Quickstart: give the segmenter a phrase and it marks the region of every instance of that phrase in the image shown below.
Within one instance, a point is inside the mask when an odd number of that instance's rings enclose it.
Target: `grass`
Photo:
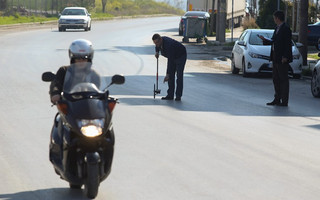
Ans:
[[[311,58],[316,60],[319,59],[318,54],[319,53],[315,53],[311,54],[308,54],[308,58]]]
[[[171,14],[180,16],[184,14],[184,10],[177,9],[167,4],[162,2],[158,2],[147,0],[107,0],[106,13],[102,13],[101,0],[95,0],[95,8],[88,7],[89,11],[92,15],[91,17],[94,19],[99,20],[109,19],[113,17],[122,16],[136,16],[143,15],[166,14]],[[16,11],[11,10],[7,10],[0,14],[0,25],[16,24],[25,23],[32,23],[39,22],[41,23],[47,21],[58,20],[58,16],[51,17],[39,16],[23,16],[19,15]],[[18,1],[13,1],[14,5],[18,5],[17,3]],[[8,15],[9,12],[11,16],[3,16]],[[30,5],[35,5],[32,2]],[[41,7],[38,5],[38,9]],[[35,0],[31,0],[29,2],[33,1]]]
[[[18,24],[23,23],[33,23],[37,22],[42,23],[46,21],[49,21],[55,20],[59,19],[56,17],[52,17],[46,18],[48,17],[28,16],[30,17],[25,16],[21,16],[18,14],[13,15],[15,16],[10,16],[6,17],[0,16],[0,25]]]

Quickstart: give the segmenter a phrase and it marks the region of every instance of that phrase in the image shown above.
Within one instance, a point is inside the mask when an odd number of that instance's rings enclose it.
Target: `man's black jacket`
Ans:
[[[292,34],[291,30],[287,24],[283,23],[280,27],[278,31],[277,32],[277,27],[275,30],[271,39],[271,41],[267,40],[264,40],[263,44],[268,45],[274,45],[271,49],[270,57],[270,61],[273,61],[273,57],[275,56],[275,60],[274,61],[281,64],[282,62],[282,58],[287,58],[289,64],[290,63],[291,63],[293,58],[292,57]]]

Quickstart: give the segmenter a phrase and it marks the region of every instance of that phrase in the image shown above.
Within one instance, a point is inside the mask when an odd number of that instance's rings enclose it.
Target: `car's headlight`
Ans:
[[[293,59],[299,59],[300,58],[300,54],[296,54],[298,55],[293,55]]]
[[[251,52],[247,53],[253,58],[257,58],[262,59],[269,60],[269,56],[265,56],[265,55],[258,54]]]
[[[66,21],[67,20],[61,19],[59,19],[59,23],[65,23]]]
[[[102,131],[104,124],[104,119],[94,119],[90,120],[86,119],[81,119],[83,120],[78,120],[78,125],[80,129],[81,133],[87,137],[95,137],[100,135],[104,132]]]

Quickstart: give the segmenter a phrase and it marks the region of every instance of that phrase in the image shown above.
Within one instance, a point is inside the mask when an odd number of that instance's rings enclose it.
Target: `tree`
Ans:
[[[0,10],[5,10],[7,7],[7,0],[0,0]]]
[[[257,23],[260,28],[272,29],[276,26],[275,25],[273,18],[273,14],[277,9],[277,1],[273,0],[260,0],[259,3],[259,15],[257,19]],[[285,10],[285,5],[282,0],[280,2],[280,10]]]
[[[302,53],[303,61],[303,65],[307,65],[307,53],[308,43],[307,38],[308,34],[307,29],[308,31],[308,8],[309,4],[308,0],[300,0],[300,22],[299,33],[299,37],[298,41],[303,44],[303,46],[300,50],[301,55]]]
[[[106,9],[107,0],[101,0],[102,2],[102,12],[105,13],[106,11],[105,7]]]

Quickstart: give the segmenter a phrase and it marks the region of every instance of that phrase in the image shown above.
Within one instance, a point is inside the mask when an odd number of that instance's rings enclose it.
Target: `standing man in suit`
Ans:
[[[260,35],[259,37],[263,40],[264,45],[272,45],[271,49],[270,60],[273,64],[273,81],[275,93],[273,101],[266,104],[273,106],[273,105],[284,106],[288,106],[289,94],[289,82],[288,73],[289,65],[292,61],[292,33],[290,28],[285,22],[285,16],[284,12],[279,10],[274,12],[273,15],[274,21],[277,25],[271,39],[268,39]]]

